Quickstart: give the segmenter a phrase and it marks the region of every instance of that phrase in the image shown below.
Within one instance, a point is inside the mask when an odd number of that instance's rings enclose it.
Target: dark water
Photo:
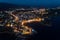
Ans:
[[[32,40],[57,40],[59,38],[60,30],[60,16],[55,16],[51,18],[52,26],[50,27],[42,25],[40,25],[34,28],[37,30],[37,31],[39,33],[32,37]]]

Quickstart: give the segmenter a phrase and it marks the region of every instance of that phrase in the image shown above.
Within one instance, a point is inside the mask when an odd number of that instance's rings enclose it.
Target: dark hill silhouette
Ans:
[[[0,3],[0,10],[8,10],[6,9],[13,8],[13,9],[16,8],[29,8],[29,6],[25,5],[18,5],[6,3]]]

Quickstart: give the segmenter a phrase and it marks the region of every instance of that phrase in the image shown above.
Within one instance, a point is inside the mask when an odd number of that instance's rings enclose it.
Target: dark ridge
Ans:
[[[6,3],[0,3],[0,10],[8,10],[10,8],[14,9],[17,8],[31,8],[29,6],[25,5],[18,5]]]
[[[20,4],[20,5],[7,3],[0,3],[0,10],[9,10],[10,7],[12,9],[10,10],[17,8],[55,8],[59,6],[60,5],[54,5],[50,6],[46,5],[42,6],[44,5],[38,5],[40,6],[36,5],[24,5]]]

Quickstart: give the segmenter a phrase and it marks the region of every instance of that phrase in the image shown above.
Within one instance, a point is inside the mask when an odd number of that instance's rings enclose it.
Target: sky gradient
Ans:
[[[0,0],[1,3],[7,3],[20,5],[24,5],[37,6],[60,6],[60,0]]]

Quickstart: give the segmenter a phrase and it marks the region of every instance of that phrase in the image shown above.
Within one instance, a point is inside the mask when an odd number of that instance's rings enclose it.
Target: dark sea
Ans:
[[[52,26],[50,27],[44,25],[35,26],[34,29],[35,27],[35,31],[36,29],[38,33],[32,37],[32,40],[58,40],[58,39],[60,35],[60,16],[52,16],[51,18]],[[35,24],[37,25],[39,23]]]

